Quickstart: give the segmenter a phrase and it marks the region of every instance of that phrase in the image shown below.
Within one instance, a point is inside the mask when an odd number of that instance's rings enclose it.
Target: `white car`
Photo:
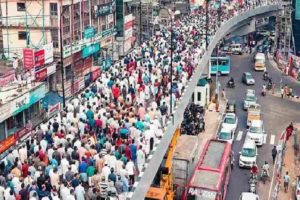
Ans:
[[[257,99],[255,95],[255,91],[251,89],[248,89],[246,95],[246,97],[244,101],[244,107],[243,105],[244,110],[247,110],[250,105],[252,105],[256,104]]]
[[[241,152],[239,152],[240,156],[239,157],[239,165],[240,167],[244,167],[251,168],[254,162],[255,163],[256,163],[258,154],[257,153],[257,148],[255,142],[246,138],[246,139],[242,148]]]
[[[222,128],[225,128],[232,131],[234,134],[235,132],[237,127],[238,121],[238,120],[237,116],[233,113],[226,113],[223,119],[222,126]]]
[[[256,194],[248,192],[245,192],[241,193],[241,194],[239,198],[239,200],[260,200],[259,196]]]
[[[218,141],[219,140],[228,142],[232,144],[234,140],[234,133],[231,128],[222,127],[220,131],[217,136]]]
[[[263,125],[263,121],[261,120],[254,120],[252,121],[250,126],[248,130],[247,128],[247,138],[254,141],[258,146],[262,146],[265,142],[265,138],[266,136]]]

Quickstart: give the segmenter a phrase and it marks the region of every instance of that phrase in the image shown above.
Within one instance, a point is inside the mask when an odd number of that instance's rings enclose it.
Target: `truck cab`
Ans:
[[[150,187],[146,195],[145,200],[167,200],[167,194],[166,189],[162,188],[152,187]]]

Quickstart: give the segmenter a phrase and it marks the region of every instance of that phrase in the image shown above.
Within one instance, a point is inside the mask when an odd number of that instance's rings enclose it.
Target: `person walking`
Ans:
[[[272,156],[273,164],[275,164],[275,160],[277,155],[277,149],[275,145],[272,150]]]
[[[287,193],[290,179],[290,175],[289,177],[288,172],[287,170],[286,173],[283,178],[284,180],[284,189],[285,193]]]
[[[283,100],[284,96],[284,88],[282,86],[281,91],[281,97]]]

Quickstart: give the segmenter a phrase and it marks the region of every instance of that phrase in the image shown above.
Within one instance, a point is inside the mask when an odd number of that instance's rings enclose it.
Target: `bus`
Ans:
[[[210,74],[212,75],[216,75],[217,73],[218,72],[223,75],[224,74],[229,74],[230,72],[231,65],[230,58],[229,56],[225,56],[223,57],[211,57],[210,60]]]
[[[195,168],[194,172],[189,181],[185,189],[183,196],[183,200],[225,200],[227,190],[227,186],[229,182],[229,178],[231,173],[231,164],[232,148],[231,144],[225,141],[221,141],[213,139],[207,142],[201,154],[198,162]]]

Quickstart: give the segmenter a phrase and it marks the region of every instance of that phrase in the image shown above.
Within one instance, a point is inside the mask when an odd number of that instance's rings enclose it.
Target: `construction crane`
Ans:
[[[174,198],[173,182],[172,165],[172,161],[173,153],[174,153],[178,138],[180,137],[180,129],[177,129],[174,134],[167,153],[165,163],[163,167],[161,167],[161,174],[159,187],[150,187],[148,191],[146,196],[146,200],[173,200]]]

